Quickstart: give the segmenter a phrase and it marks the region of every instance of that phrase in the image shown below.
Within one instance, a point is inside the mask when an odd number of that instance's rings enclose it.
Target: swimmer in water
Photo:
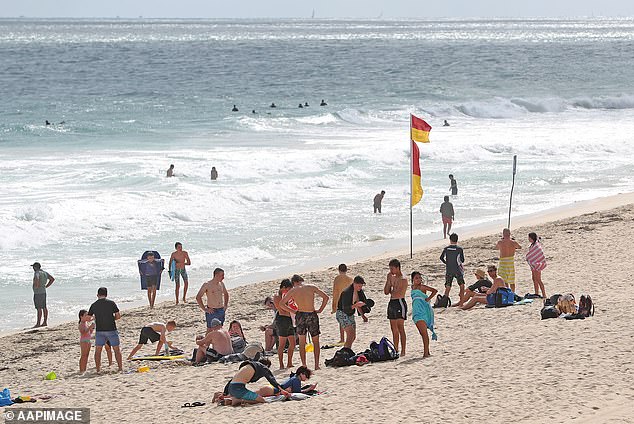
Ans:
[[[232,112],[237,112],[239,111],[235,104],[234,103],[232,110]]]
[[[327,104],[324,99],[322,99],[320,105],[321,106],[327,106]]]
[[[270,108],[276,108],[276,107],[275,103],[271,103]]]
[[[299,108],[303,108],[303,105],[300,103],[298,107]]]

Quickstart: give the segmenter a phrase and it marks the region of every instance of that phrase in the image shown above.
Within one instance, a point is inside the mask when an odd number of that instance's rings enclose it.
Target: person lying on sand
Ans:
[[[300,366],[287,380],[280,385],[281,388],[291,393],[307,393],[316,389],[317,384],[310,385],[303,389],[302,388],[302,384],[311,378],[312,372],[311,370],[304,366]],[[280,394],[280,389],[270,386],[265,386],[256,391],[257,394],[263,397],[272,396]]]
[[[169,356],[169,349],[165,333],[173,331],[176,327],[175,321],[170,321],[166,324],[159,322],[153,322],[148,324],[141,329],[139,340],[137,345],[130,353],[127,359],[131,360],[136,353],[149,341],[152,343],[158,342],[157,345],[155,355],[159,355],[162,348],[165,347],[165,354]]]
[[[218,392],[214,395],[213,400],[221,405],[228,405],[237,406],[247,404],[251,404],[264,403],[265,401],[261,395],[246,388],[246,383],[254,383],[264,377],[274,388],[278,389],[280,394],[289,397],[289,392],[282,388],[275,378],[270,370],[271,363],[269,359],[264,358],[257,361],[249,360],[242,362],[236,375],[227,384],[224,389],[223,393]]]

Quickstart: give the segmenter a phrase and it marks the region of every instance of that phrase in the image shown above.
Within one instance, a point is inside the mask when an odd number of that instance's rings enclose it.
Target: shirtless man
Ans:
[[[339,275],[335,277],[333,282],[332,301],[332,307],[331,314],[336,313],[340,296],[343,290],[349,287],[352,283],[353,279],[347,275],[347,266],[344,264],[340,264],[338,268],[339,272]],[[344,345],[344,331],[340,324],[339,326],[340,334],[340,340],[337,345]]]
[[[224,278],[224,271],[219,268],[215,268],[213,275],[213,279],[203,284],[196,297],[197,304],[205,314],[208,333],[212,327],[211,323],[214,318],[218,319],[222,325],[225,320],[225,314],[228,304],[229,298],[229,294],[225,287],[223,282]],[[205,294],[207,297],[207,306],[204,305],[202,299]]]
[[[389,295],[390,299],[387,310],[387,318],[389,319],[394,341],[394,346],[398,352],[399,340],[401,343],[401,351],[400,356],[405,356],[406,350],[406,334],[404,328],[404,322],[407,316],[407,305],[405,299],[406,292],[408,285],[407,279],[403,277],[401,270],[401,263],[396,259],[392,259],[389,263],[389,271],[387,275],[384,291],[385,295]]]
[[[176,327],[175,321],[170,321],[166,324],[159,322],[153,322],[148,324],[141,329],[139,340],[137,346],[132,350],[127,359],[131,360],[136,353],[149,341],[153,343],[158,342],[155,354],[157,357],[164,346],[165,348],[165,354],[169,355],[168,343],[166,339],[166,332],[172,332]]]
[[[280,307],[290,313],[294,312],[289,306],[292,300],[297,305],[298,309],[295,316],[295,321],[299,340],[300,354],[302,365],[307,366],[306,361],[306,334],[310,332],[314,349],[315,370],[320,369],[319,363],[320,357],[320,347],[319,340],[320,330],[318,314],[322,312],[325,308],[330,297],[317,287],[309,284],[304,284],[303,280],[294,282],[294,287],[282,296]],[[315,311],[315,295],[322,297],[322,303],[319,309]]]
[[[515,240],[511,238],[511,231],[507,227],[503,231],[503,238],[497,242],[496,249],[499,250],[499,274],[512,291],[515,292],[515,278],[514,257],[516,250],[521,249],[521,247]]]
[[[167,177],[173,177],[174,175],[174,166],[172,163],[167,171]]]
[[[497,275],[497,269],[494,264],[487,267],[487,272],[493,281],[491,287],[484,293],[480,294],[476,294],[472,297],[465,303],[460,308],[464,310],[467,310],[473,307],[479,303],[487,304],[487,295],[496,293],[497,289],[503,287],[507,287],[503,279]]]
[[[172,253],[168,262],[171,270],[171,262],[175,260],[176,262],[174,279],[176,287],[175,288],[176,304],[179,304],[180,279],[182,275],[184,284],[183,297],[183,303],[186,303],[186,296],[188,288],[188,276],[185,267],[187,265],[191,265],[191,262],[187,252],[183,250],[182,243],[176,241],[175,246],[176,250]]]
[[[223,356],[228,355],[233,353],[233,349],[231,341],[231,337],[228,331],[222,328],[222,324],[219,319],[213,318],[208,325],[207,334],[203,337],[198,337],[196,341],[198,346],[195,359],[195,363],[204,362],[208,356],[214,359],[218,359]]]

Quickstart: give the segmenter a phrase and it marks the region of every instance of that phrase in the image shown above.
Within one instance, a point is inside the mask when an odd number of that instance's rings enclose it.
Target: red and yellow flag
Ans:
[[[424,192],[423,191],[421,183],[420,158],[420,153],[416,142],[430,143],[429,134],[432,128],[429,124],[422,119],[411,114],[411,132],[412,154],[412,181],[411,206],[415,206],[422,198]]]
[[[429,124],[422,119],[415,116],[411,114],[411,140],[417,142],[421,142],[426,143],[430,142],[429,137],[429,133],[432,128]]]
[[[415,206],[422,198],[423,194],[423,191],[421,183],[421,174],[419,160],[419,149],[416,143],[417,142],[411,141],[412,147],[412,181],[411,206]]]

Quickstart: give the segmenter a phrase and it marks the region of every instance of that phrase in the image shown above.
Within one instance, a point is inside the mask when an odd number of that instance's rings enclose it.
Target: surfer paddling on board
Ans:
[[[184,285],[183,290],[183,303],[186,303],[186,296],[188,288],[188,276],[185,267],[191,265],[191,261],[189,257],[188,252],[183,250],[182,243],[176,241],[175,246],[175,250],[171,255],[169,261],[169,266],[170,276],[175,282],[175,290],[176,304],[179,305],[180,280],[182,276]]]

